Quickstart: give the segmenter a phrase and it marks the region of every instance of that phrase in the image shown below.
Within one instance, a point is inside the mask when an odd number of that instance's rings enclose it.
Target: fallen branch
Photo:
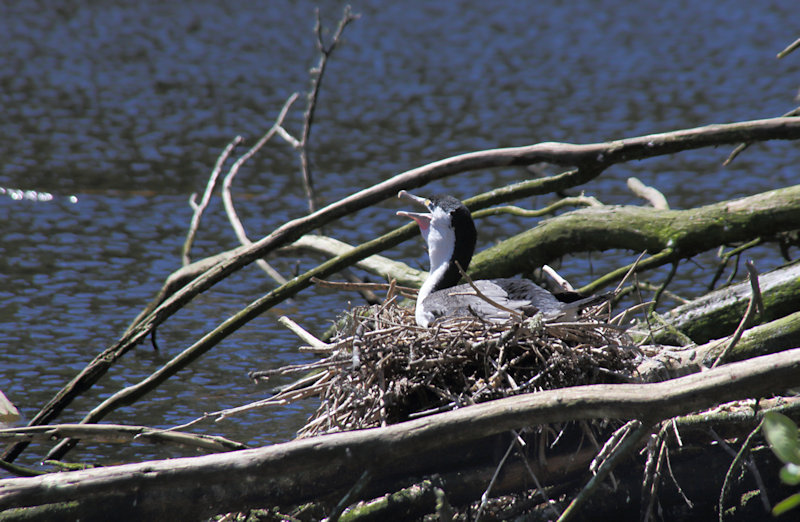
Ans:
[[[723,366],[703,373],[654,384],[593,385],[547,391],[497,400],[386,427],[320,436],[267,447],[191,458],[183,458],[48,475],[43,477],[0,480],[0,509],[68,501],[80,501],[81,505],[101,507],[104,499],[128,491],[137,497],[128,499],[129,512],[143,519],[175,517],[196,518],[259,506],[297,503],[348,490],[366,469],[370,469],[375,481],[400,474],[432,473],[421,455],[455,444],[532,425],[595,418],[640,419],[643,424],[649,424],[732,400],[771,394],[796,385],[800,367],[800,348]]]
[[[5,442],[28,441],[48,441],[73,437],[104,443],[118,443],[141,442],[178,445],[191,448],[208,450],[218,452],[245,449],[249,446],[222,437],[207,435],[176,432],[141,426],[135,426],[108,424],[59,424],[57,425],[34,426],[0,429],[0,440]]]

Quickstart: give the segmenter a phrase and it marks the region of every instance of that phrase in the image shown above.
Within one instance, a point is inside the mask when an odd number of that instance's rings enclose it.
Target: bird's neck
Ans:
[[[420,289],[418,296],[418,303],[423,301],[431,293],[457,285],[461,278],[461,274],[456,263],[457,262],[464,271],[468,268],[473,253],[474,245],[466,248],[458,244],[454,235],[450,237],[441,238],[437,241],[429,241],[430,272],[428,277]]]

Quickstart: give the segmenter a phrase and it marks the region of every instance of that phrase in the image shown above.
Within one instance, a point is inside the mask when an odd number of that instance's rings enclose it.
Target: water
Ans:
[[[56,9],[50,3],[27,1],[0,5],[0,32],[5,35],[0,61],[1,150],[0,187],[52,193],[52,200],[0,192],[0,387],[28,419],[96,354],[114,342],[180,262],[180,251],[191,215],[189,194],[202,191],[219,151],[238,133],[252,143],[270,126],[287,96],[308,87],[307,71],[316,61],[312,32],[315,4],[308,2],[74,2]],[[776,116],[794,107],[800,56],[776,60],[774,55],[797,37],[792,2],[711,2],[481,2],[390,4],[356,1],[352,8],[363,16],[348,28],[328,67],[312,134],[312,166],[323,202],[330,202],[404,170],[462,152],[546,141],[594,142],[706,124]],[[266,397],[269,389],[249,383],[247,371],[311,360],[296,351],[298,341],[275,322],[284,313],[319,334],[354,297],[311,289],[294,301],[264,314],[138,404],[112,413],[105,421],[165,427],[186,422],[204,413]],[[674,208],[684,208],[795,184],[797,144],[777,142],[752,147],[729,168],[719,167],[729,149],[711,149],[613,167],[584,189],[607,203],[638,203],[623,183],[632,174],[662,190]],[[273,285],[253,266],[205,293],[159,329],[160,352],[143,345],[124,357],[102,381],[65,411],[60,420],[75,421],[105,397],[141,379]],[[241,171],[235,185],[236,207],[254,240],[307,210],[294,151],[287,145],[274,140]],[[262,410],[216,424],[202,423],[197,429],[256,445],[289,439],[316,404],[311,402],[279,410]],[[403,223],[392,215],[398,203],[388,202],[328,228],[328,234],[351,243],[363,242]],[[524,177],[520,169],[469,173],[433,184],[422,191],[448,191],[462,198]],[[192,258],[196,259],[237,245],[217,199],[204,218]],[[111,462],[170,456],[173,450],[87,446],[69,456]],[[583,283],[631,254],[566,260],[566,273]],[[481,246],[530,226],[532,222],[494,218],[481,222]],[[425,260],[416,240],[385,253],[419,266]],[[337,2],[324,2],[320,14],[330,30],[342,11]],[[313,260],[276,260],[285,275],[314,266]],[[302,121],[301,99],[288,118],[287,128],[297,134]],[[759,266],[763,271],[780,261],[770,248],[762,250]],[[20,461],[34,463],[38,451],[30,451]],[[688,291],[694,283],[687,279],[676,286]],[[520,203],[540,206],[546,197]]]

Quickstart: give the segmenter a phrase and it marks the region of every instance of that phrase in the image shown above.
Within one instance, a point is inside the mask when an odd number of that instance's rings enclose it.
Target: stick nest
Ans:
[[[298,437],[387,425],[480,402],[529,392],[586,384],[628,382],[633,380],[639,353],[623,330],[602,321],[602,310],[586,312],[578,323],[544,323],[539,316],[500,323],[488,323],[476,318],[461,318],[438,322],[428,329],[416,326],[412,310],[390,302],[379,306],[354,308],[337,323],[333,342],[325,347],[326,356],[315,363],[291,367],[293,371],[315,371],[272,398],[277,401],[317,395],[321,400],[321,405],[299,432]]]

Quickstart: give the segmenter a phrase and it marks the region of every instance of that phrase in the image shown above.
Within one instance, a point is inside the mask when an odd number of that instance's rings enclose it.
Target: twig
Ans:
[[[562,289],[569,292],[575,292],[574,287],[564,278],[559,274],[553,268],[546,264],[541,267],[543,273],[549,277]]]
[[[650,203],[653,208],[661,210],[669,210],[669,205],[664,195],[657,189],[653,187],[647,186],[637,178],[633,177],[629,177],[627,180],[627,186],[635,195]]]
[[[340,500],[331,512],[327,519],[322,519],[327,522],[336,522],[344,511],[360,494],[368,484],[371,478],[371,473],[369,469],[366,469],[352,487]]]
[[[231,167],[223,180],[222,191],[222,198],[229,221],[240,243],[244,246],[252,245],[236,212],[231,195],[231,188],[233,180],[242,165],[264,146],[275,134],[282,124],[291,106],[298,97],[298,93],[293,93],[285,102],[271,128],[262,136],[260,140],[236,161]],[[263,259],[259,258],[255,263],[280,285],[286,284],[287,280]]]
[[[556,518],[560,515],[555,507],[553,500],[548,496],[533,470],[525,454],[525,452],[519,437],[518,435],[512,438],[517,446],[517,452],[521,459],[525,467],[532,479],[537,490],[543,499],[548,508],[552,511]]]
[[[417,289],[409,287],[396,285],[396,283],[393,287],[391,283],[358,283],[331,281],[320,279],[315,277],[311,280],[317,286],[339,290],[353,291],[368,290],[372,291],[379,290],[388,291],[391,287],[405,297],[411,298],[415,298],[417,294]]]
[[[657,493],[661,480],[661,469],[665,458],[667,447],[667,440],[663,435],[663,430],[660,430],[658,434],[651,435],[651,439],[648,443],[648,457],[646,462],[641,495],[642,501],[642,512],[641,521],[648,522],[654,519],[653,512],[657,498]],[[645,499],[647,499],[647,505],[643,504]]]
[[[640,423],[638,427],[627,434],[624,440],[618,446],[612,455],[607,458],[600,467],[595,474],[577,496],[571,502],[559,518],[557,522],[566,522],[576,516],[580,508],[591,496],[601,483],[616,466],[619,462],[638,446],[642,438],[648,435],[652,429],[652,425],[644,423]]]
[[[578,293],[589,295],[595,293],[597,289],[602,287],[613,281],[615,281],[623,277],[627,277],[629,274],[645,270],[651,267],[660,266],[664,263],[669,261],[677,253],[671,248],[666,248],[661,251],[645,259],[641,260],[641,256],[632,264],[617,269],[610,272],[579,289]]]
[[[304,115],[304,122],[301,137],[296,146],[299,152],[304,185],[308,202],[309,214],[317,210],[316,198],[308,154],[308,148],[311,131],[320,88],[329,58],[339,43],[344,30],[350,22],[357,20],[359,16],[352,13],[349,5],[347,5],[329,44],[326,46],[323,41],[322,30],[319,9],[316,9],[316,17],[315,32],[317,39],[317,48],[320,53],[320,57],[316,67],[311,70],[311,87],[307,96],[307,106]]]
[[[483,512],[488,502],[490,492],[498,478],[502,468],[516,444],[515,436],[512,440],[503,456],[498,464],[486,489],[481,496],[481,501],[475,518],[475,522],[478,522],[481,518]]]
[[[783,50],[778,53],[776,57],[780,59],[786,56],[790,53],[797,49],[800,45],[800,38],[799,38],[793,42],[789,45]]]
[[[751,297],[744,315],[727,345],[714,362],[710,368],[716,367],[729,353],[740,339],[745,329],[752,321],[755,316],[757,310],[761,311],[763,317],[763,303],[758,282],[758,274],[751,260],[745,264],[748,270],[751,287]]]
[[[673,483],[676,489],[689,509],[691,509],[694,507],[694,503],[688,498],[679,484],[673,472],[671,465],[671,461],[669,455],[669,449],[667,446],[666,454],[666,458],[667,468]]]
[[[330,349],[331,345],[319,339],[303,328],[293,320],[285,316],[279,317],[278,322],[294,333],[302,340],[312,346],[312,348],[326,350]]]
[[[59,424],[55,425],[32,426],[0,429],[0,440],[9,441],[25,440],[30,441],[49,441],[68,438],[78,438],[107,443],[149,442],[159,444],[169,443],[187,447],[205,449],[213,451],[226,451],[244,449],[249,446],[222,437],[169,431],[148,427],[111,424],[94,425],[80,424]]]
[[[743,142],[738,145],[729,155],[722,164],[722,166],[728,166],[737,156],[751,145],[751,142]],[[794,117],[800,115],[800,106],[782,115],[781,117]],[[796,48],[797,40],[783,51],[783,53],[787,54]],[[779,52],[778,58],[782,57]]]
[[[676,274],[679,264],[680,260],[675,260],[672,264],[670,271],[662,284],[658,288],[653,298],[653,303],[651,307],[651,312],[655,310],[662,295]]]
[[[719,522],[723,522],[724,512],[724,500],[733,480],[733,475],[738,472],[744,458],[748,454],[756,435],[760,433],[761,427],[763,424],[763,418],[756,427],[752,430],[743,443],[728,469],[725,476],[718,501],[718,508]],[[765,507],[767,511],[770,511],[770,507],[762,488],[762,501],[766,501]]]
[[[411,287],[419,287],[424,281],[427,274],[419,270],[412,269],[404,263],[379,255],[373,255],[356,262],[355,266],[387,280],[396,279],[399,284]],[[305,251],[323,254],[329,258],[344,254],[350,251],[355,247],[342,241],[326,236],[306,234],[290,245],[279,249],[278,253],[285,256],[294,257]]]
[[[604,444],[596,456],[590,464],[589,471],[594,475],[596,475],[600,467],[616,450],[624,439],[631,431],[640,427],[641,422],[637,420],[631,420],[613,432],[612,434]]]
[[[218,157],[214,167],[207,183],[205,191],[199,204],[195,202],[196,194],[193,193],[190,202],[193,212],[187,236],[182,249],[182,262],[183,266],[189,265],[191,261],[189,254],[196,235],[201,217],[209,202],[217,179],[221,171],[223,165],[233,151],[244,139],[240,136],[236,136],[224,149]]]
[[[581,196],[574,196],[561,199],[546,207],[541,209],[531,210],[509,205],[495,207],[479,210],[471,214],[474,218],[478,219],[484,217],[502,214],[507,214],[522,217],[539,217],[550,214],[562,208],[570,206],[583,206],[598,207],[603,205],[600,201],[593,197]]]

